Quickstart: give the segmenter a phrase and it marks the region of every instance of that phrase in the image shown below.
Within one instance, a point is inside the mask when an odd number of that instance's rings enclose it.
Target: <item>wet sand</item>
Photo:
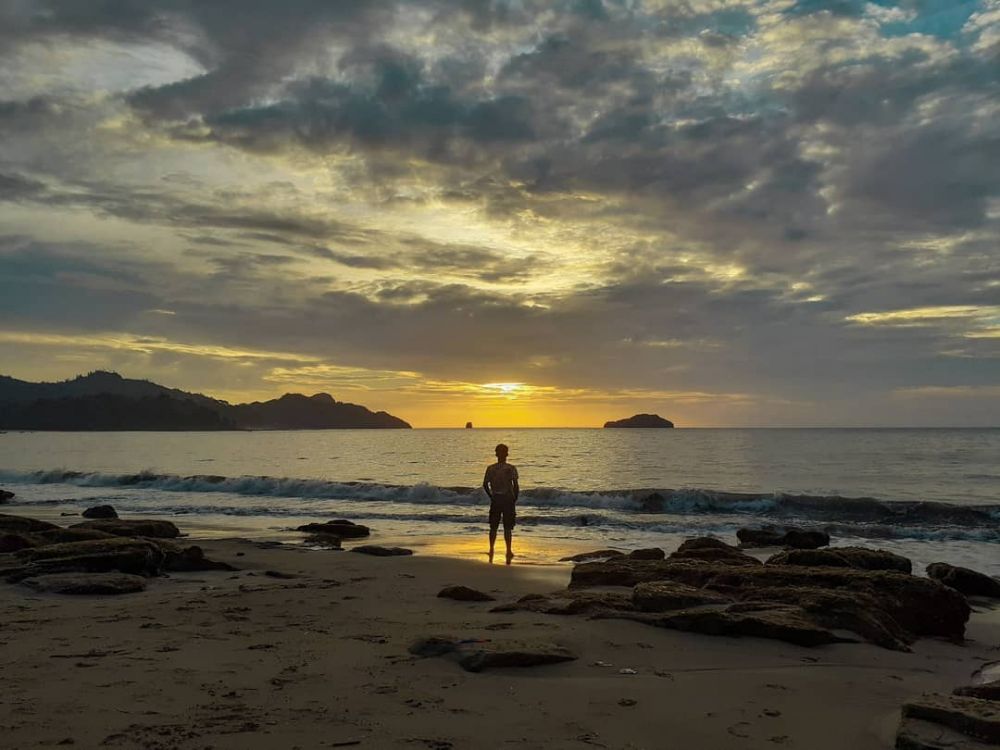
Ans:
[[[207,555],[239,566],[240,572],[175,573],[152,581],[147,592],[116,597],[74,597],[38,594],[17,586],[0,584],[0,647],[5,687],[0,696],[0,734],[4,748],[71,746],[87,748],[432,748],[779,748],[872,750],[891,747],[901,702],[925,691],[951,691],[986,662],[1000,659],[1000,619],[995,611],[973,613],[966,646],[921,639],[907,655],[864,644],[840,644],[809,649],[769,640],[721,638],[661,630],[638,623],[519,613],[490,613],[491,603],[463,603],[435,597],[443,586],[460,583],[488,592],[503,603],[526,593],[563,588],[571,571],[567,565],[498,565],[426,554],[378,559],[348,552],[266,547],[247,539],[204,542]],[[580,657],[565,664],[470,673],[448,658],[415,658],[406,649],[416,639],[430,634],[501,643],[559,645]],[[264,571],[294,576],[276,579]]]

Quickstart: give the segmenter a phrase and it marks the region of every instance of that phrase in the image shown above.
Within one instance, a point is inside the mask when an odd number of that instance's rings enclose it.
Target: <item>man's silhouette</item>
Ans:
[[[502,521],[504,528],[504,537],[506,544],[506,562],[509,566],[514,556],[512,550],[512,533],[515,523],[515,506],[519,494],[518,473],[516,467],[507,463],[508,447],[504,444],[498,444],[495,449],[497,462],[487,467],[483,483],[483,487],[491,501],[489,516],[489,562],[493,562],[494,550],[498,527]]]

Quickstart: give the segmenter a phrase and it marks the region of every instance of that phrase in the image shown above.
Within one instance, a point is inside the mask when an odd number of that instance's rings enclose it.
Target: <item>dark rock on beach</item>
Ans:
[[[786,565],[853,568],[864,570],[893,570],[905,573],[912,573],[912,564],[909,559],[886,550],[874,550],[856,547],[845,547],[811,550],[788,550],[776,554],[767,560],[767,565]]]
[[[413,555],[413,550],[399,547],[387,547],[375,545],[362,545],[351,548],[351,552],[380,557],[405,556]]]
[[[141,576],[112,572],[105,573],[70,573],[48,574],[22,580],[21,584],[41,592],[74,595],[114,595],[139,592],[145,590],[147,579]]]
[[[654,581],[637,584],[632,590],[632,602],[636,609],[645,612],[663,612],[699,606],[730,603],[732,599],[722,594],[672,581]]]
[[[674,428],[674,423],[655,414],[644,414],[637,414],[625,419],[609,421],[604,424],[604,428]]]
[[[667,556],[661,548],[645,548],[634,550],[627,554],[627,558],[634,560],[662,560]]]
[[[12,515],[0,514],[0,532],[25,534],[60,528],[55,524],[30,518]]]
[[[101,539],[111,539],[116,538],[116,535],[95,529],[83,528],[64,528],[60,527],[39,532],[34,536],[47,544],[82,541],[89,541]]]
[[[994,745],[1000,744],[1000,706],[997,702],[971,697],[951,695],[928,694],[905,704],[902,709],[903,718],[923,721],[945,727],[968,737]]]
[[[12,533],[0,534],[0,554],[10,553],[25,549],[39,546],[42,542],[36,537],[23,534]]]
[[[975,685],[964,686],[957,688],[952,692],[956,695],[971,697],[994,701],[1000,701],[1000,679],[993,681]]]
[[[9,501],[15,497],[15,493],[0,488],[0,504],[3,504]]]
[[[304,544],[311,547],[320,547],[326,549],[338,550],[342,549],[342,545],[340,537],[335,536],[328,534],[311,534],[306,537]]]
[[[454,585],[443,588],[437,595],[440,598],[446,598],[458,601],[474,602],[495,601],[494,597],[484,592],[462,585]]]
[[[781,530],[769,527],[756,529],[750,528],[742,528],[737,531],[737,536],[742,547],[769,547],[778,546],[796,549],[814,549],[828,545],[830,541],[829,535],[825,531],[796,528],[785,529]]]
[[[0,574],[12,581],[53,573],[119,572],[145,576],[155,576],[161,572],[165,557],[163,551],[151,541],[141,539],[115,538],[111,539],[63,543],[21,550],[13,555],[16,560],[16,566],[5,569],[0,568]]]
[[[202,548],[196,545],[184,547],[163,539],[151,540],[164,554],[164,561],[163,566],[164,570],[174,572],[195,572],[216,570],[229,571],[239,570],[228,563],[212,560],[206,557]]]
[[[927,575],[932,578],[966,595],[987,597],[1000,599],[1000,580],[970,569],[940,562],[931,564],[927,568]]]
[[[299,526],[296,530],[310,534],[335,536],[344,539],[367,537],[371,534],[369,527],[352,522],[348,520],[339,519],[321,523],[316,522]]]
[[[498,613],[507,612],[524,611],[556,615],[595,615],[616,613],[633,609],[631,595],[617,592],[577,590],[565,590],[546,594],[528,594],[514,602],[498,605],[489,611]]]
[[[744,565],[757,566],[762,565],[761,561],[745,553],[738,549],[712,537],[700,537],[687,540],[681,544],[679,548],[669,556],[670,560],[691,560],[718,563],[730,565]]]
[[[455,659],[467,672],[478,672],[494,668],[528,667],[554,664],[574,660],[578,657],[565,648],[552,644],[503,643],[433,637],[416,641],[409,648],[410,653],[424,657],[447,657]]]
[[[619,550],[608,549],[589,552],[580,553],[565,557],[560,559],[560,562],[580,562],[597,560],[623,556],[625,554]]]
[[[114,508],[110,505],[100,505],[85,509],[82,513],[82,517],[90,519],[117,519],[118,515]]]
[[[176,525],[169,521],[156,519],[101,519],[88,521],[72,525],[70,529],[88,529],[106,532],[116,536],[131,537],[146,537],[162,539],[171,539],[181,535]]]

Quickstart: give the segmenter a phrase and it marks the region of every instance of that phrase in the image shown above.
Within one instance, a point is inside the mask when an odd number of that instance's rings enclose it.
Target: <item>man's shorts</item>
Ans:
[[[502,521],[505,530],[513,530],[516,518],[515,501],[514,497],[504,496],[494,496],[490,506],[489,517],[489,521],[491,529],[496,529]]]

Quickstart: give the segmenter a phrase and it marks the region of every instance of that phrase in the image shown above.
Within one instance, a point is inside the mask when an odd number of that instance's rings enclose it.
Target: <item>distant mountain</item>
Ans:
[[[113,372],[97,371],[71,380],[54,383],[32,383],[0,375],[0,429],[55,430],[185,430],[385,428],[411,428],[408,423],[383,411],[373,412],[363,406],[337,401],[325,392],[311,396],[288,394],[270,401],[236,405],[202,395],[165,387],[146,380],[127,379]]]
[[[654,414],[637,414],[629,418],[613,421],[609,421],[604,424],[604,428],[673,428],[674,424],[670,421]]]

